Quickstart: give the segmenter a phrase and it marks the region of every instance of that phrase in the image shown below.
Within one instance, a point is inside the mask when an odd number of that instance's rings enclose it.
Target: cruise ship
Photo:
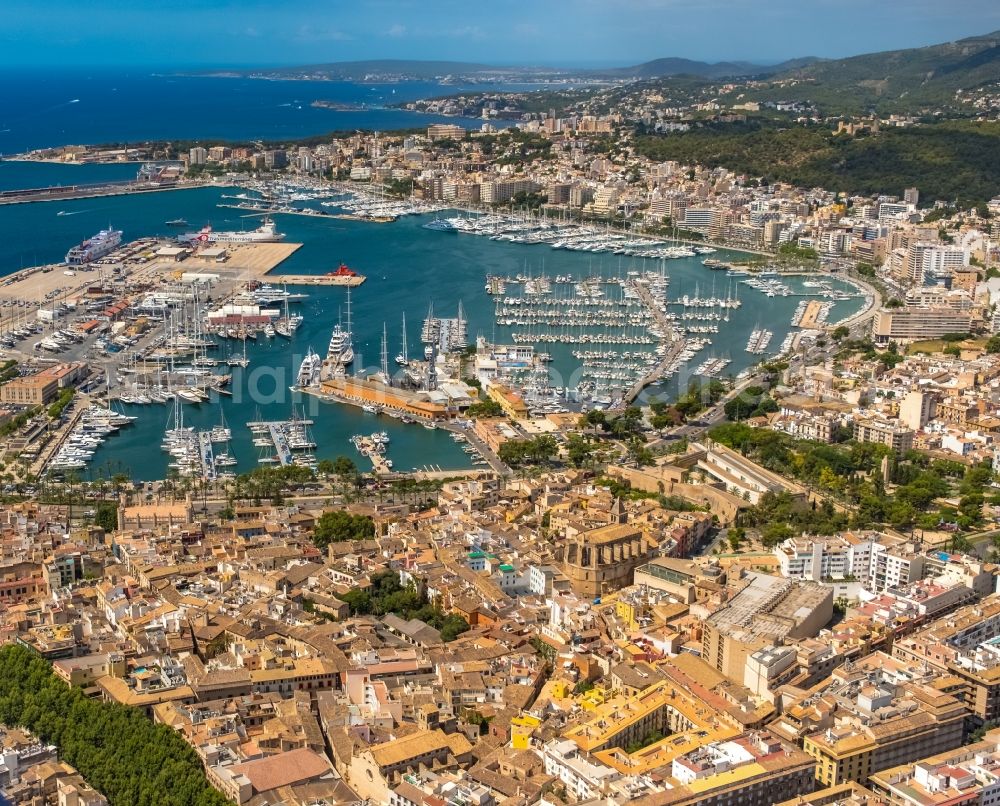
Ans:
[[[310,347],[300,366],[297,377],[296,386],[302,388],[314,386],[319,383],[322,364],[322,358],[316,353]]]
[[[193,244],[198,242],[249,243],[265,243],[280,242],[285,238],[285,234],[277,231],[276,226],[271,219],[265,219],[260,227],[251,231],[214,231],[209,224],[197,232],[186,233],[178,237],[179,242]]]
[[[99,231],[96,235],[71,248],[65,256],[65,262],[70,265],[81,265],[98,259],[108,254],[120,245],[122,238],[122,231],[113,230],[109,225],[108,229]]]

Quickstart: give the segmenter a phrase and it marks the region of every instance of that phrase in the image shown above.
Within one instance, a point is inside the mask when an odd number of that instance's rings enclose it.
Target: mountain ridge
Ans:
[[[475,81],[570,81],[574,80],[653,81],[684,77],[708,82],[731,78],[760,80],[764,86],[749,88],[748,100],[799,100],[806,97],[836,111],[859,111],[897,107],[946,106],[956,103],[956,93],[997,83],[1000,94],[1000,30],[938,44],[870,53],[836,59],[801,57],[770,65],[738,61],[705,62],[677,57],[665,57],[619,68],[570,68],[490,65],[477,62],[438,60],[379,59],[322,63],[247,71],[227,71],[237,75],[278,78],[362,80],[382,79],[443,79]]]

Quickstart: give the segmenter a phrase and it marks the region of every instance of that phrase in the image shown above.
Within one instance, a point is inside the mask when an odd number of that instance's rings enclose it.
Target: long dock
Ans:
[[[364,275],[346,276],[284,274],[269,276],[272,281],[294,286],[316,286],[339,287],[357,287],[364,283],[366,279]]]
[[[816,300],[810,300],[807,304],[798,322],[798,326],[805,329],[812,329],[820,326],[817,322],[819,314],[822,308],[822,304]]]
[[[211,437],[209,432],[202,431],[198,433],[199,447],[199,454],[202,466],[202,470],[203,478],[210,481],[215,480],[216,476],[216,468]]]
[[[284,434],[280,429],[278,423],[269,423],[268,427],[270,435],[275,447],[277,458],[282,466],[287,466],[292,463],[292,452],[288,445],[287,440]]]
[[[284,429],[290,424],[286,421],[251,421],[246,424],[253,434],[267,432],[274,447],[275,455],[282,467],[294,464],[294,455],[288,441]],[[303,419],[294,421],[303,426],[312,425],[313,421],[309,419]]]
[[[646,387],[655,383],[661,379],[664,373],[685,349],[683,340],[678,339],[653,368],[629,388],[623,397],[620,404],[623,408],[631,404],[642,392]],[[674,325],[661,310],[644,284],[632,281],[629,284],[643,303],[649,309],[662,332],[669,333],[673,331]]]

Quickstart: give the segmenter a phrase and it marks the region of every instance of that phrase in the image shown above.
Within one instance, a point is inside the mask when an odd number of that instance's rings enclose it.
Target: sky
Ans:
[[[583,66],[627,65],[670,55],[707,61],[738,60],[771,63],[798,56],[836,57],[930,44],[1000,30],[1000,2],[993,0],[641,0],[234,0],[2,0],[3,22],[0,26],[0,67],[77,65],[154,66],[170,67],[299,64],[376,58],[443,59],[486,63]]]

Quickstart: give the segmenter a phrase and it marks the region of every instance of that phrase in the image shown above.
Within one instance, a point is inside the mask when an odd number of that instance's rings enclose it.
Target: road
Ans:
[[[478,437],[471,428],[463,428],[453,423],[440,423],[438,427],[463,436],[487,462],[492,470],[503,477],[511,475],[512,471],[489,446]]]

